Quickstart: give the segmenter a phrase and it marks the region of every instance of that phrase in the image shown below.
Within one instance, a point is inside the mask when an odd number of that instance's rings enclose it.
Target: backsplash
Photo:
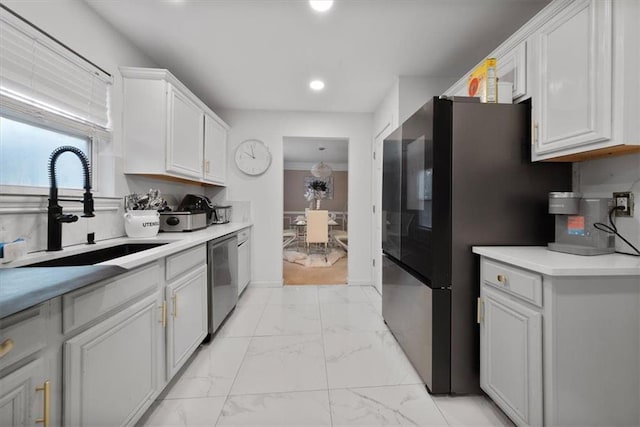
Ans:
[[[0,241],[9,242],[19,238],[27,239],[27,252],[45,250],[47,245],[47,210],[48,200],[45,196],[7,195],[1,195],[0,200]],[[94,232],[96,241],[123,236],[124,232],[122,200],[118,198],[95,197],[94,201],[95,207],[95,218],[82,218],[82,203],[61,202],[65,213],[72,213],[80,217],[77,222],[69,224],[63,224],[62,245],[67,246],[87,242],[87,233]]]
[[[616,224],[620,233],[633,244],[640,249],[640,153],[602,159],[586,161],[574,164],[574,190],[582,193],[586,196],[611,198],[613,192],[624,191],[634,191],[634,216],[630,218],[616,217]],[[616,250],[630,253],[631,249],[616,237]]]
[[[18,238],[27,239],[27,252],[44,251],[47,245],[47,196],[25,195],[6,195],[0,195],[0,242],[11,242]],[[123,197],[95,197],[95,218],[82,218],[82,203],[61,202],[65,213],[73,213],[80,217],[76,223],[63,224],[62,247],[86,243],[88,233],[94,232],[96,241],[125,236],[123,216]],[[162,195],[167,201],[170,207],[175,208],[180,202],[185,194],[207,194],[215,204],[232,206],[232,222],[249,222],[251,217],[251,203],[242,201],[226,201],[226,189],[219,187],[206,187],[165,181],[139,176],[124,176],[129,193],[146,193],[150,188],[159,189]]]

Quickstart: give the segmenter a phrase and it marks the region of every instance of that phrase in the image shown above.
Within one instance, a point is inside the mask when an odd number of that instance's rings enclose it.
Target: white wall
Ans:
[[[640,250],[640,153],[603,159],[592,160],[574,164],[574,190],[582,192],[585,196],[611,198],[613,192],[626,191],[633,191],[635,200],[634,217],[630,218],[616,217],[616,225],[620,233]],[[616,237],[616,249],[625,252],[633,252],[621,239]]]
[[[403,123],[407,119],[431,98],[443,94],[445,90],[453,84],[458,79],[449,77],[423,77],[401,76],[399,79],[399,102],[398,125]]]
[[[252,255],[253,259],[252,284],[273,286],[282,284],[282,246],[283,182],[283,137],[336,137],[349,139],[349,249],[348,280],[351,285],[371,284],[371,242],[370,238],[371,216],[371,165],[372,115],[368,114],[223,110],[219,113],[231,127],[228,146],[229,152],[228,161],[226,198],[231,201],[238,200],[251,200],[251,216],[254,222]],[[250,138],[262,140],[270,149],[273,159],[271,166],[264,175],[256,177],[247,176],[238,170],[233,160],[235,151],[240,142]]]
[[[130,191],[147,191],[151,186],[171,195],[193,191],[202,193],[202,188],[195,186],[180,187],[160,181],[152,181],[134,177],[126,178],[123,173],[122,150],[122,80],[118,69],[119,65],[152,67],[157,66],[148,57],[106,22],[82,1],[74,0],[42,1],[21,1],[9,0],[2,3],[114,76],[114,83],[111,94],[111,113],[113,125],[112,141],[99,146],[100,175],[98,180],[100,195],[105,197],[96,199],[96,217],[91,219],[81,219],[78,223],[63,225],[63,246],[84,242],[88,231],[94,231],[98,240],[124,235],[122,217],[122,197]],[[18,237],[28,237],[29,251],[46,248],[46,197],[0,196],[0,241],[10,241]],[[32,212],[24,214],[23,206],[29,206]]]
[[[389,90],[374,112],[373,125],[373,137],[379,136],[383,139],[387,136],[407,119],[420,107],[428,101],[431,97],[443,94],[445,90],[455,82],[457,78],[449,77],[433,77],[399,76]]]
[[[399,126],[398,118],[400,107],[400,98],[399,79],[397,79],[391,87],[376,109],[373,116],[373,137],[384,138]]]

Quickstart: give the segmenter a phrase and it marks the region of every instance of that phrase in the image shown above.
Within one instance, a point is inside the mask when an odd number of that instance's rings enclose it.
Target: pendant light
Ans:
[[[320,161],[312,166],[310,171],[313,176],[319,178],[326,178],[332,175],[332,171],[331,167],[322,161]],[[317,149],[320,151],[324,151],[326,148],[321,146]]]

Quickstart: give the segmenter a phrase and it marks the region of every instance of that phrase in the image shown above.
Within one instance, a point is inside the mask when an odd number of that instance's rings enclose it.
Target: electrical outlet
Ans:
[[[633,215],[634,202],[633,199],[633,192],[614,192],[613,195],[614,201],[616,206],[622,206],[626,209],[622,210],[616,210],[615,214],[618,217],[632,217]]]

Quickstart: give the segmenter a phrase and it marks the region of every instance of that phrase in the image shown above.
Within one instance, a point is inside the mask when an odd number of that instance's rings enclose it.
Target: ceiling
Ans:
[[[103,17],[126,36],[160,66],[172,72],[213,109],[221,108],[345,112],[373,112],[399,76],[460,77],[550,1],[546,0],[336,0],[332,9],[322,14],[313,11],[306,0],[84,0]],[[307,85],[312,78],[322,78],[326,84],[325,91],[313,93]]]
[[[348,140],[335,138],[313,138],[291,137],[285,137],[283,143],[283,155],[285,164],[313,164],[321,161],[339,167],[345,168],[348,163]],[[320,152],[319,147],[326,148]]]

